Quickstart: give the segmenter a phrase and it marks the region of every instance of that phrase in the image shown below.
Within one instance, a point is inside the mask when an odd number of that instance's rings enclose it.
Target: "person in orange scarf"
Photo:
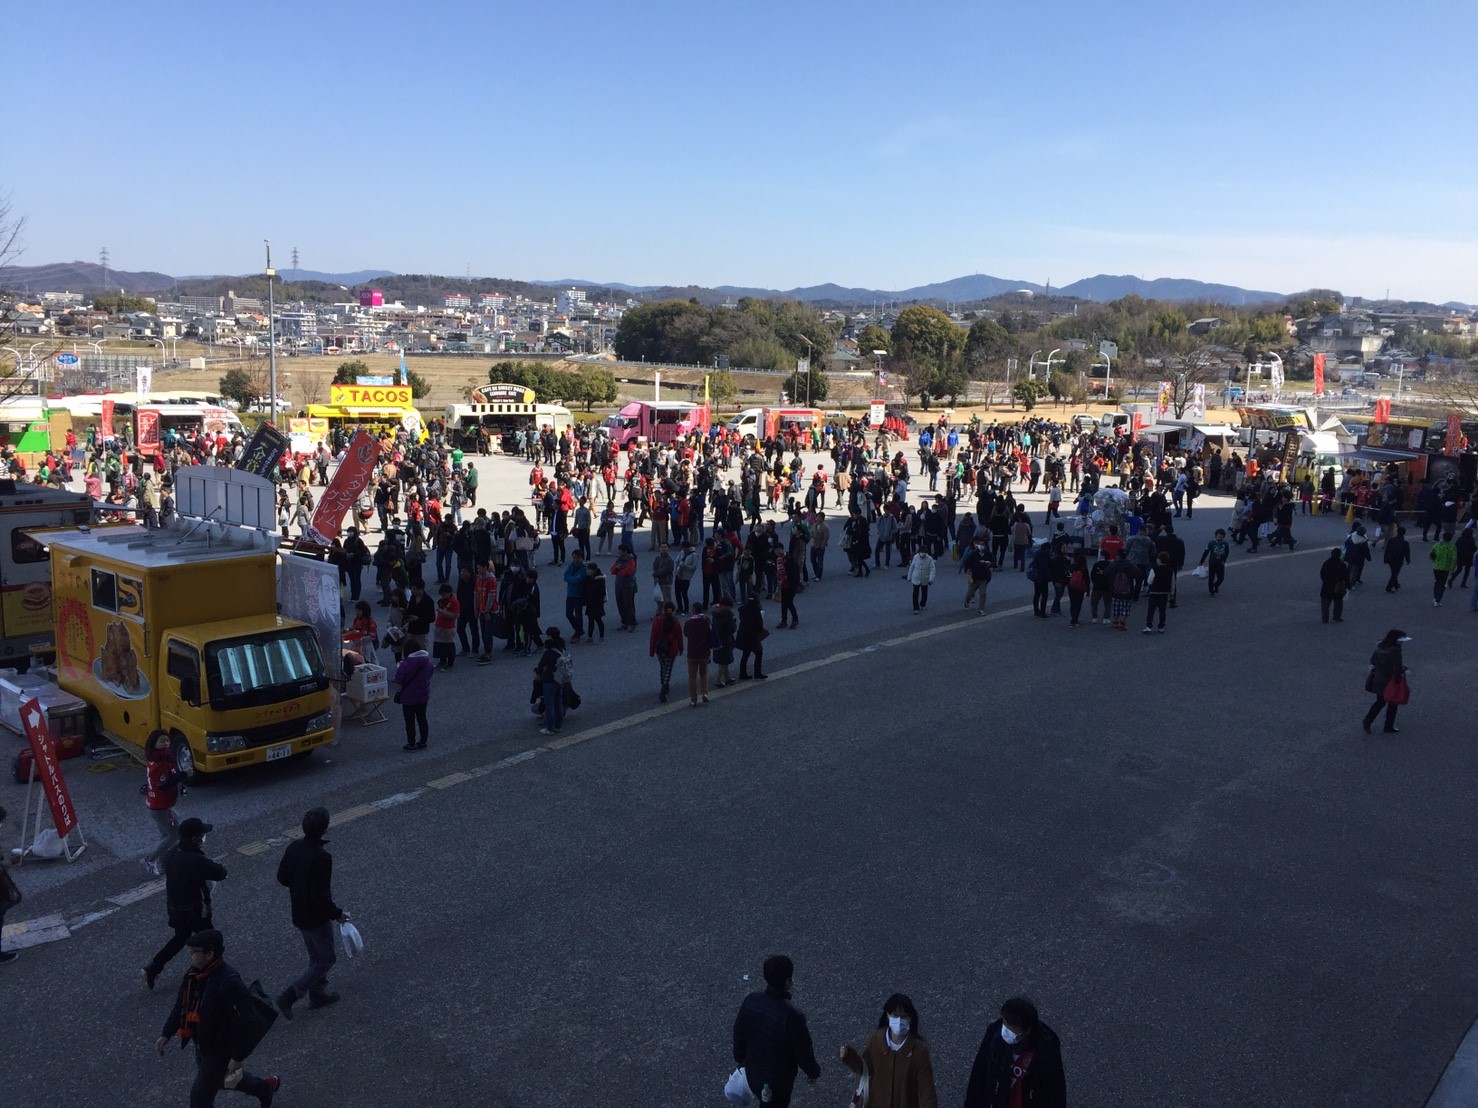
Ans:
[[[263,1108],[269,1108],[282,1082],[276,1075],[260,1078],[245,1072],[240,1059],[256,1045],[253,1029],[245,1026],[240,1014],[254,1011],[254,1002],[238,971],[223,961],[224,940],[220,931],[212,929],[197,933],[189,939],[191,969],[186,974],[173,1007],[156,1041],[156,1052],[162,1057],[170,1040],[178,1036],[183,1050],[193,1041],[196,1048],[196,1077],[191,1088],[189,1108],[208,1108],[215,1104],[215,1093],[225,1087],[257,1098]]]

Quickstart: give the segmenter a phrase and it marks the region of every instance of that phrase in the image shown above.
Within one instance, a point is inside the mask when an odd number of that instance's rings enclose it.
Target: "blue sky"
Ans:
[[[1478,302],[1478,155],[1471,129],[1478,77],[1453,46],[1476,41],[1478,6],[1471,3],[1266,0],[1220,5],[1145,0],[1017,3],[582,3],[309,4],[83,3],[13,5],[6,32],[32,76],[12,85],[12,120],[30,120],[37,144],[0,161],[0,188],[28,221],[22,264],[93,259],[107,245],[114,267],[184,274],[256,270],[267,237],[282,269],[295,245],[305,269],[415,272],[788,288],[822,282],[895,289],[975,272],[1060,285],[1101,272],[1193,278],[1285,292],[1319,285],[1358,295]]]

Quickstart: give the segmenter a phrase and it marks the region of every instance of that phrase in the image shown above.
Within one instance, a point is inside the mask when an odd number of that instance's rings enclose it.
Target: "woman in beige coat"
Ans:
[[[876,1029],[868,1037],[860,1053],[849,1043],[841,1048],[839,1059],[856,1074],[869,1074],[868,1108],[938,1108],[931,1058],[927,1043],[920,1035],[918,1013],[908,996],[895,993],[887,999]]]

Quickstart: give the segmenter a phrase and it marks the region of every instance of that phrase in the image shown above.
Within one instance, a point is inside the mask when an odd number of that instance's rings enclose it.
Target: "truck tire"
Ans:
[[[190,779],[195,783],[201,783],[210,776],[195,766],[193,753],[186,738],[177,732],[171,735],[171,747],[177,767],[182,770],[188,771],[193,770],[194,776]]]

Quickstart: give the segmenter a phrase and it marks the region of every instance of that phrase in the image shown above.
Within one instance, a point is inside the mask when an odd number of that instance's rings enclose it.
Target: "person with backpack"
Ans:
[[[271,1020],[260,1013],[257,1003],[238,971],[223,961],[224,940],[220,931],[206,928],[189,937],[190,966],[154,1047],[162,1058],[171,1039],[179,1037],[182,1050],[193,1042],[196,1048],[196,1075],[190,1091],[189,1108],[211,1108],[218,1090],[229,1089],[257,1098],[262,1108],[269,1108],[283,1081],[277,1076],[258,1077],[244,1071],[243,1062],[258,1044]]]
[[[1107,621],[1110,611],[1109,583],[1108,572],[1110,562],[1101,556],[1090,566],[1089,575],[1090,621],[1096,624]]]
[[[1127,558],[1127,552],[1121,548],[1115,560],[1111,563],[1107,572],[1111,602],[1111,627],[1122,631],[1127,630],[1127,623],[1134,600],[1135,587],[1139,575]]]
[[[159,829],[161,837],[157,846],[143,860],[143,864],[153,877],[161,876],[160,863],[166,854],[178,841],[178,822],[175,811],[182,782],[193,775],[193,771],[180,771],[173,752],[171,737],[167,731],[157,729],[150,734],[146,744],[146,781],[141,790],[144,796],[147,810]]]
[[[544,725],[538,732],[542,735],[557,734],[562,728],[565,706],[565,690],[572,680],[573,662],[558,627],[550,626],[545,632],[543,653],[535,670],[535,676],[541,681],[544,710]]]
[[[146,988],[152,990],[159,974],[173,957],[189,943],[192,935],[210,928],[212,923],[211,883],[225,880],[228,874],[224,866],[205,855],[203,848],[205,837],[214,826],[191,816],[180,823],[178,843],[164,856],[163,869],[165,874],[167,921],[174,934],[141,971]]]

